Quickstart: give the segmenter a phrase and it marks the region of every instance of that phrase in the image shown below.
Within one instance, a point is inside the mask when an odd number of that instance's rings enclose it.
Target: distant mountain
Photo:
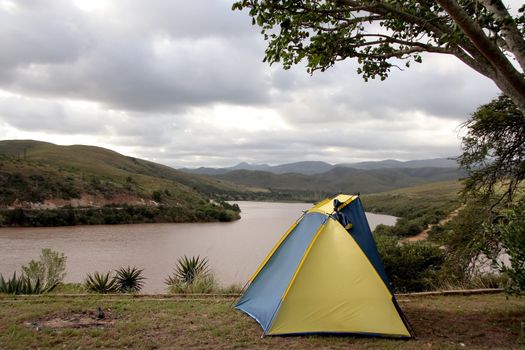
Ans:
[[[402,161],[387,159],[389,160],[377,161],[370,161],[366,162],[350,163],[336,164],[335,167],[347,167],[359,169],[364,169],[368,170],[375,169],[400,168],[417,168],[428,167],[451,168],[457,168],[458,164],[456,160],[452,158],[440,158],[420,160]]]
[[[361,162],[355,163],[342,163],[333,165],[322,161],[304,161],[271,166],[267,164],[252,164],[245,162],[240,163],[232,167],[218,168],[202,167],[193,169],[187,168],[178,169],[189,173],[204,175],[222,175],[235,170],[265,171],[276,174],[296,173],[297,174],[311,175],[324,173],[335,168],[351,168],[368,170],[377,169],[412,168],[430,167],[443,168],[458,168],[457,162],[451,158],[436,158],[432,159],[405,161],[391,160]]]
[[[386,191],[398,188],[413,186],[433,182],[455,180],[465,175],[456,168],[425,167],[419,168],[386,168],[365,170],[353,168],[336,167],[324,173],[310,175],[295,173],[276,174],[269,172],[245,170],[234,170],[214,177],[243,185],[269,189],[271,191],[287,190],[294,191],[309,191],[319,193],[335,193],[339,192],[350,193],[356,192],[367,193],[372,193]]]

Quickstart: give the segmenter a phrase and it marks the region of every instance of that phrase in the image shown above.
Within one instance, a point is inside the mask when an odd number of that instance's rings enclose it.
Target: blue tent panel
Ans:
[[[352,228],[350,229],[350,233],[366,255],[388,288],[391,289],[390,284],[379,255],[367,219],[365,215],[365,211],[359,197],[341,210],[341,212],[349,219],[352,224]]]
[[[236,308],[246,313],[255,319],[261,326],[265,332],[269,329],[273,318],[282,297],[296,269],[312,239],[316,232],[326,220],[328,216],[324,214],[314,212],[305,214],[303,218],[275,252],[248,288],[236,305]]]

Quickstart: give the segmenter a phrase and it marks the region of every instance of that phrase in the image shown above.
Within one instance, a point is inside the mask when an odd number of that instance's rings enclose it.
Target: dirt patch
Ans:
[[[78,312],[66,312],[58,314],[48,315],[47,316],[32,322],[24,322],[24,325],[39,331],[44,328],[49,329],[80,328],[90,328],[94,327],[99,328],[106,328],[112,326],[118,318],[110,309],[97,309],[99,310],[94,310]]]

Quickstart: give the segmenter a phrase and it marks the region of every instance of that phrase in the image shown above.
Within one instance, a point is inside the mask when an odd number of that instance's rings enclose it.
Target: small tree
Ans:
[[[62,282],[65,276],[66,263],[67,257],[62,253],[57,252],[47,248],[43,248],[41,252],[39,261],[31,260],[28,265],[22,267],[23,272],[34,286],[38,281],[45,288],[50,288],[55,286]]]

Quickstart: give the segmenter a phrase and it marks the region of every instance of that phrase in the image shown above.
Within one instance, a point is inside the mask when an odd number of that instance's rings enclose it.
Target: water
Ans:
[[[244,284],[277,241],[291,225],[312,204],[300,203],[277,203],[240,201],[242,219],[231,223],[148,224],[130,225],[52,227],[54,228],[0,228],[0,273],[5,276],[17,271],[32,259],[37,259],[42,248],[48,248],[64,253],[67,257],[67,271],[66,282],[82,282],[87,273],[104,272],[123,266],[132,265],[143,268],[146,279],[145,292],[154,293],[165,291],[164,279],[171,273],[178,257],[183,255],[208,257],[210,265],[221,285]],[[379,224],[394,225],[396,217],[367,213],[367,217],[372,229]]]

